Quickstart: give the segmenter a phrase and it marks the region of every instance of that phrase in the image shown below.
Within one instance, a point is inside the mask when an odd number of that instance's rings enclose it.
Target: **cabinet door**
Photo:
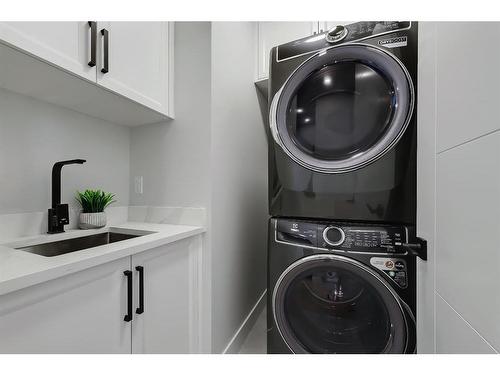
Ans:
[[[98,84],[126,97],[164,114],[171,116],[172,85],[173,26],[166,22],[98,22],[99,60],[97,78]],[[102,73],[105,57],[104,50],[105,38],[101,30],[107,30],[109,41],[108,72]]]
[[[272,47],[311,35],[318,32],[318,22],[258,22],[258,79],[263,79],[268,77],[269,71],[269,54]]]
[[[124,321],[127,294],[124,270],[130,269],[130,257],[122,259],[5,295],[0,297],[0,353],[131,353],[131,324]]]
[[[94,82],[96,82],[96,66],[92,67],[88,65],[90,58],[90,48],[91,34],[88,22],[0,22],[0,40],[8,44],[48,62]]]
[[[135,315],[132,324],[132,352],[149,354],[158,353],[192,353],[198,351],[199,336],[198,301],[199,301],[196,284],[197,276],[197,256],[200,245],[200,237],[196,236],[141,253],[132,256],[132,261],[135,284],[137,288],[134,292],[137,307],[139,307],[139,273],[135,268],[142,265],[144,274],[144,313]]]

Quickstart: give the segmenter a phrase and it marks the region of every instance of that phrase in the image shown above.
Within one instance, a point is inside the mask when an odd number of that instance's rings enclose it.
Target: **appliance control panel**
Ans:
[[[278,46],[277,53],[277,62],[301,55],[318,51],[340,43],[354,42],[374,37],[382,34],[395,33],[411,28],[411,21],[378,21],[374,22],[359,22],[343,26],[339,25],[321,34],[314,35],[284,44]]]
[[[319,247],[326,248],[337,248],[348,251],[397,253],[401,244],[406,242],[406,231],[404,227],[392,226],[360,226],[319,224],[318,231],[321,235],[318,243]]]
[[[402,245],[408,242],[406,227],[402,226],[380,225],[355,225],[347,223],[329,222],[317,222],[287,219],[276,219],[276,230],[275,237],[276,241],[298,246],[312,247],[322,249],[328,249],[341,250],[349,252],[378,253],[401,254],[407,252]]]
[[[409,28],[411,24],[409,21],[379,21],[377,22],[359,22],[346,26],[348,29],[352,40],[355,40],[377,35],[385,33],[397,31],[403,29]]]

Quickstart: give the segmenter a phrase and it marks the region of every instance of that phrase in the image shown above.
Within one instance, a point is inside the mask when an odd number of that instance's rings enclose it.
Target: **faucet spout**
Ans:
[[[64,165],[73,164],[82,164],[87,161],[83,159],[70,159],[72,160],[59,161],[54,164],[52,170],[52,206],[48,211],[48,233],[60,233],[64,232],[64,225],[69,224],[69,209],[68,204],[61,204],[61,170]]]
[[[61,170],[64,165],[75,164],[82,164],[87,161],[83,159],[70,159],[72,160],[59,161],[54,164],[52,170],[52,208],[55,209],[61,202]]]

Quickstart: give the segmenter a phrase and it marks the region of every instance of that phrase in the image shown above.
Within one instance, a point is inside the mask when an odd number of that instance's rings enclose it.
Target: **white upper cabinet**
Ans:
[[[130,126],[159,122],[173,117],[173,68],[173,46],[174,24],[167,22],[0,22],[0,86],[9,90],[68,108],[119,124]]]
[[[0,22],[0,39],[16,48],[20,49],[48,62],[94,82],[96,79],[96,68],[88,65],[91,59],[91,29],[88,22]]]
[[[172,29],[167,22],[98,22],[98,33],[99,59],[97,77],[97,83],[111,90],[157,111],[171,116],[172,109],[170,104],[172,81],[172,67],[169,63],[170,54],[172,54]],[[106,46],[108,51],[106,55]]]
[[[258,22],[258,68],[257,79],[264,79],[268,77],[269,71],[269,54],[272,47],[291,41],[312,35],[318,32],[318,22]]]

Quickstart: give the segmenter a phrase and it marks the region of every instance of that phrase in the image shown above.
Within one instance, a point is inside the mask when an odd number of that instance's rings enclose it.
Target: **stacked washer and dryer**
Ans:
[[[416,236],[416,131],[417,23],[393,21],[388,22],[361,22],[335,28],[326,32],[275,47],[271,50],[269,87],[271,140],[269,154],[269,208],[270,212],[268,248],[268,353],[414,353],[416,349],[416,255],[425,259],[425,242]]]

